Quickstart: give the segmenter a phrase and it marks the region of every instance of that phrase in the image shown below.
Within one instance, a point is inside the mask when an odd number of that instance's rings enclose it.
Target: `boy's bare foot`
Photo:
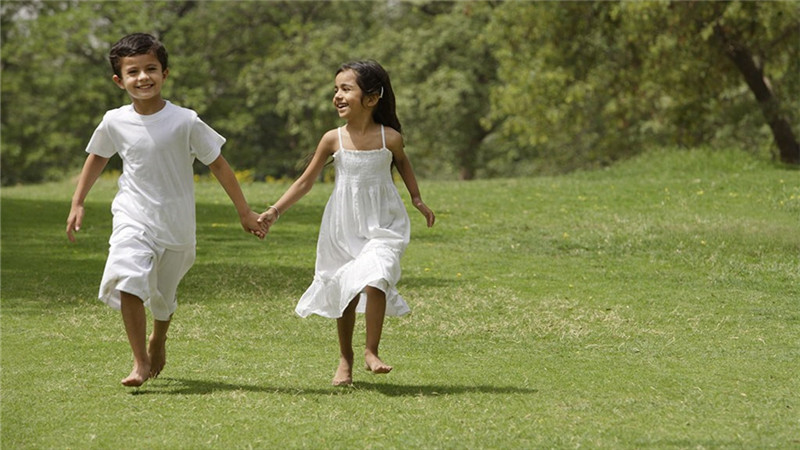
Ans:
[[[365,355],[365,366],[366,370],[370,371],[377,374],[382,374],[389,373],[393,367],[386,364],[376,355],[368,352]]]
[[[332,381],[332,386],[347,386],[352,385],[352,361],[349,361],[345,358],[341,356],[339,365],[337,369],[334,377]]]
[[[158,340],[152,334],[149,339],[148,354],[151,361],[151,366],[149,374],[151,378],[157,378],[164,367],[166,363],[166,349],[165,345],[166,341],[166,337],[162,340]]]
[[[137,387],[142,385],[146,381],[147,381],[150,375],[150,368],[142,365],[142,367],[135,363],[133,369],[129,376],[121,380],[121,384],[125,386],[132,387]]]

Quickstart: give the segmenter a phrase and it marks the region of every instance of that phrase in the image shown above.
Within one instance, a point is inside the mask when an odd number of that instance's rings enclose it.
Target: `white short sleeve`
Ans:
[[[107,121],[107,113],[95,130],[87,146],[86,151],[88,153],[95,154],[102,157],[109,158],[118,152],[110,136]]]
[[[226,139],[205,123],[198,117],[196,117],[190,131],[190,141],[191,151],[199,161],[208,166],[217,159],[221,153],[221,147],[226,141]]]

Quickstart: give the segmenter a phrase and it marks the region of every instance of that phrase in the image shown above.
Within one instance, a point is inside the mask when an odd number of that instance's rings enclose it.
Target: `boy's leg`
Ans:
[[[134,359],[134,366],[129,376],[120,381],[124,386],[140,386],[149,378],[151,366],[146,347],[146,313],[144,305],[140,298],[132,294],[125,292],[121,292],[121,309],[123,320],[127,335]]]
[[[368,285],[365,290],[367,297],[367,301],[365,314],[366,328],[366,340],[365,357],[366,369],[379,374],[391,372],[392,367],[384,363],[378,356],[378,349],[381,337],[386,308],[386,299],[384,291]]]
[[[152,296],[149,304],[154,319],[152,333],[149,338],[148,352],[150,359],[150,377],[157,378],[166,365],[166,341],[173,314],[177,307],[177,301],[176,294],[178,286],[181,280],[191,267],[195,259],[195,250],[192,248],[184,251],[164,250],[158,259],[156,269],[158,290],[161,295]]]
[[[148,353],[151,365],[150,370],[150,376],[156,379],[163,369],[166,363],[166,344],[167,334],[171,320],[164,321],[158,320],[154,320],[153,331],[149,339]]]
[[[358,296],[350,302],[350,303],[344,311],[341,317],[337,319],[337,330],[340,349],[340,362],[332,382],[334,386],[348,385],[352,384],[352,370],[354,358],[352,343],[356,314],[355,312],[359,297]]]

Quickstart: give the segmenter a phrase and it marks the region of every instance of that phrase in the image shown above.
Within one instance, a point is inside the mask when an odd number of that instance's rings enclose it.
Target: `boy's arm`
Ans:
[[[246,231],[255,235],[261,239],[267,234],[269,227],[265,224],[258,222],[258,216],[249,206],[233,171],[223,156],[221,155],[208,166],[235,206],[242,225]]]
[[[79,177],[77,186],[72,198],[71,207],[67,221],[66,232],[68,237],[71,242],[75,242],[74,232],[78,232],[81,226],[84,214],[84,202],[88,193],[107,164],[110,159],[94,154],[89,154],[84,165]]]

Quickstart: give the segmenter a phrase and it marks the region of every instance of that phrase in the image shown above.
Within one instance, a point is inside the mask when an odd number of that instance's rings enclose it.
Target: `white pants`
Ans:
[[[121,307],[120,292],[125,292],[139,297],[151,311],[154,319],[167,322],[177,308],[176,290],[181,280],[191,267],[195,259],[195,248],[179,251],[161,248],[140,230],[133,226],[123,225],[114,231],[110,240],[110,248],[102,279],[98,296],[100,300],[118,311]]]

